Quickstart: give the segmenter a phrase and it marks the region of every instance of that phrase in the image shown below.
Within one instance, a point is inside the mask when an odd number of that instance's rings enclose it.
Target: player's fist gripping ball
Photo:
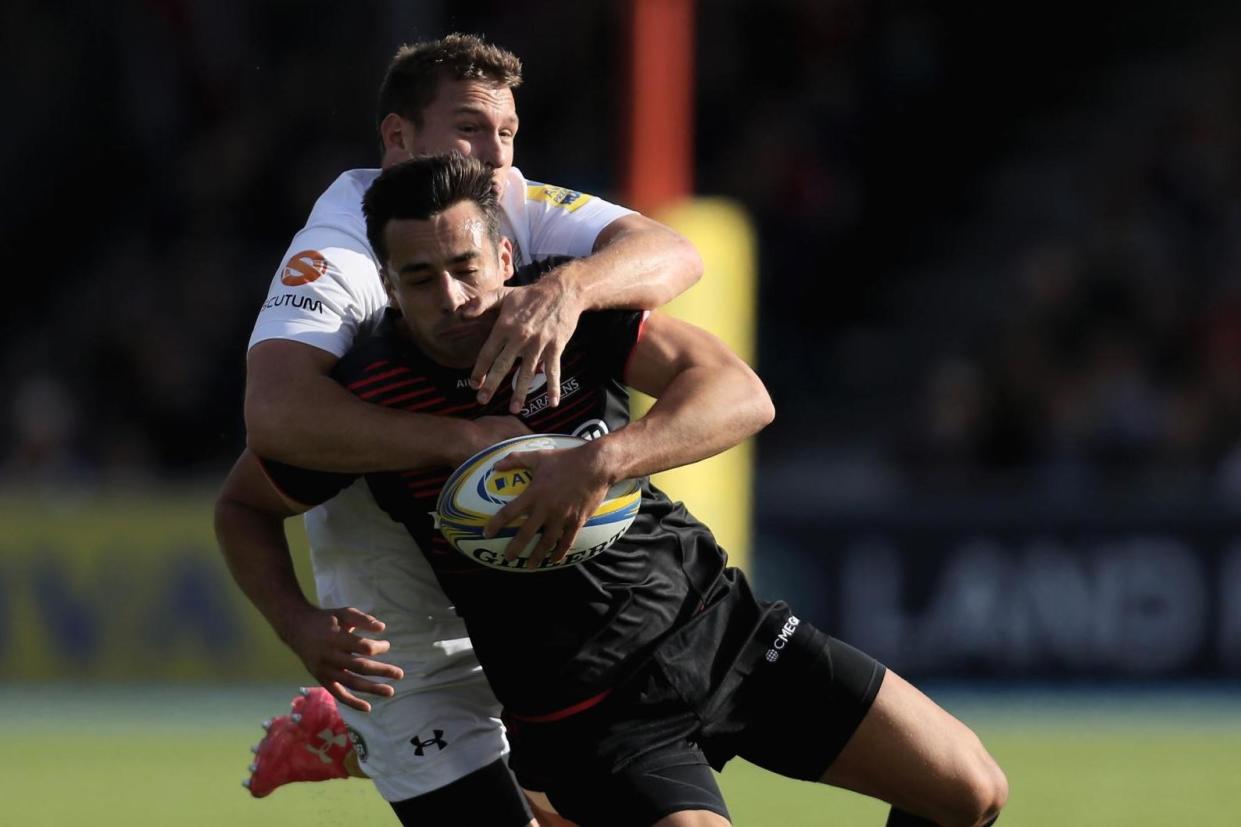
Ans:
[[[585,440],[569,435],[539,434],[513,438],[496,444],[476,454],[455,470],[444,485],[437,502],[436,526],[455,549],[479,563],[493,568],[515,572],[542,572],[579,564],[605,551],[628,529],[638,512],[641,501],[641,486],[637,480],[625,480],[612,486],[604,499],[583,525],[565,556],[557,563],[545,558],[537,568],[527,568],[524,555],[510,561],[505,559],[505,551],[521,524],[523,517],[504,527],[492,538],[484,537],[484,528],[492,516],[523,492],[532,479],[531,471],[523,468],[497,471],[494,467],[500,460],[515,452],[570,448],[583,444]],[[538,545],[538,534],[522,553],[526,555]]]

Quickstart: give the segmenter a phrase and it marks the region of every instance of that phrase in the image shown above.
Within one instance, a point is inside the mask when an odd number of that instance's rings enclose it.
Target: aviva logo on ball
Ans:
[[[626,480],[611,487],[604,499],[579,532],[565,557],[558,563],[543,562],[537,569],[525,568],[524,558],[538,543],[538,534],[515,561],[504,560],[504,554],[521,521],[506,526],[493,538],[483,537],[483,531],[489,519],[507,503],[521,494],[534,479],[529,469],[495,470],[494,465],[514,452],[573,448],[586,444],[586,440],[574,436],[545,434],[519,437],[493,445],[468,460],[452,473],[441,492],[434,517],[436,526],[454,548],[482,565],[503,570],[519,572],[542,571],[574,565],[602,553],[624,534],[638,513],[641,502],[641,483],[637,480]]]
[[[504,471],[493,470],[484,476],[480,483],[486,493],[480,491],[480,495],[494,503],[503,505],[520,495],[526,488],[532,479],[532,473],[527,469],[515,469]]]

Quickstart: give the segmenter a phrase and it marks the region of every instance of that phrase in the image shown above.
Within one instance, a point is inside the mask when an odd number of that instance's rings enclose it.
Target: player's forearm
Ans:
[[[646,416],[596,441],[610,482],[653,474],[699,461],[729,449],[755,434],[774,419],[774,407],[762,381],[739,361],[735,366],[699,366],[682,371],[664,391]]]
[[[591,256],[565,264],[549,275],[563,282],[566,290],[573,292],[582,310],[625,309],[654,309],[663,305],[692,286],[702,275],[703,263],[696,249],[682,236],[648,219],[601,234],[601,242]],[[624,225],[626,218],[617,223]]]
[[[468,438],[463,420],[383,408],[360,399],[326,375],[302,375],[252,386],[246,396],[247,445],[255,454],[293,465],[319,470],[356,473],[451,465],[460,459],[460,445]]]
[[[262,512],[242,502],[223,496],[217,501],[215,512],[215,530],[218,543],[234,580],[250,601],[266,619],[278,636],[287,643],[300,622],[317,608],[305,597],[296,577],[280,517]]]

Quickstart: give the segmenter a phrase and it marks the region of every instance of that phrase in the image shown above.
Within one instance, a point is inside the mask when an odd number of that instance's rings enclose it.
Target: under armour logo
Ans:
[[[348,742],[348,737],[345,733],[334,734],[330,728],[325,728],[316,735],[323,742],[321,747],[317,748],[307,744],[303,745],[306,750],[318,756],[322,763],[331,765],[332,761],[327,752],[334,746],[343,748]]]
[[[424,756],[424,749],[433,745],[442,751],[447,745],[443,737],[444,731],[436,728],[433,732],[433,738],[425,741],[421,740],[419,736],[410,739],[410,743],[415,747],[415,756]]]

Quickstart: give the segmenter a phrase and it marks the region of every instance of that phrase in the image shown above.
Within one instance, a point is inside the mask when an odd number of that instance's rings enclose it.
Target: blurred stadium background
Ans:
[[[694,6],[692,192],[741,207],[753,227],[757,276],[755,357],[780,413],[756,444],[749,566],[764,594],[785,596],[806,616],[884,659],[978,729],[1009,773],[1013,792],[1004,825],[1237,824],[1241,802],[1241,396],[1241,8],[1226,2],[939,4],[914,0],[701,0]],[[260,804],[238,787],[259,720],[281,710],[303,673],[233,589],[210,538],[210,493],[244,440],[240,416],[245,340],[278,259],[318,193],[344,168],[374,165],[373,91],[396,45],[457,30],[482,32],[524,58],[518,164],[529,176],[629,201],[628,2],[550,2],[41,2],[15,0],[0,8],[6,123],[0,138],[9,291],[0,354],[0,692],[0,821],[22,824],[320,824],[393,822],[367,784],[352,782],[283,790]],[[738,824],[880,824],[884,809],[854,797],[767,778],[742,765],[723,776]],[[697,292],[720,289],[709,271]]]

